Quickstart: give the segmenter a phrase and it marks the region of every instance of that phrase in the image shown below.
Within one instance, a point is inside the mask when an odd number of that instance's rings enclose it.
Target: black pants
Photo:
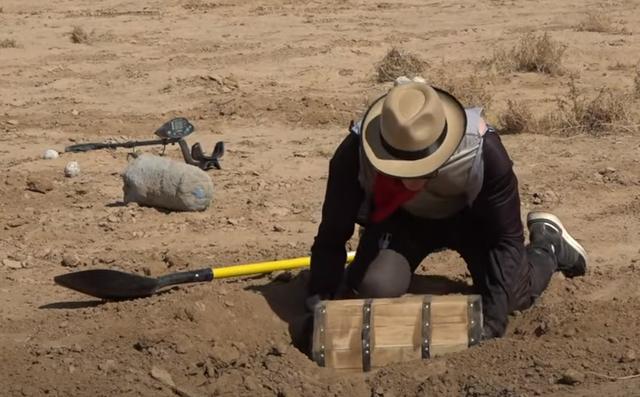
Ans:
[[[434,252],[444,249],[451,249],[457,251],[465,261],[475,287],[482,282],[488,256],[488,250],[486,242],[492,236],[484,236],[472,223],[467,214],[463,212],[451,218],[440,220],[427,220],[415,217],[401,210],[383,222],[366,227],[361,237],[354,262],[348,267],[347,278],[347,286],[359,292],[362,297],[393,297],[405,293],[408,286],[407,280],[425,257]],[[556,258],[549,246],[537,243],[522,247],[525,257],[517,279],[518,285],[509,286],[514,293],[509,302],[509,310],[523,310],[531,306],[547,287],[552,275],[557,268]],[[380,260],[384,249],[396,252]],[[476,288],[478,293],[482,293],[482,288]]]

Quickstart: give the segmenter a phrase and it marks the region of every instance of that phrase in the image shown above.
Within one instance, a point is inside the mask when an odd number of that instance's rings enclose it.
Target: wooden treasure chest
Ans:
[[[393,363],[428,358],[444,354],[463,350],[479,342],[483,326],[481,297],[477,295],[414,295],[397,298],[321,301],[315,308],[312,348],[312,357],[318,365],[338,369],[359,370],[366,371]]]

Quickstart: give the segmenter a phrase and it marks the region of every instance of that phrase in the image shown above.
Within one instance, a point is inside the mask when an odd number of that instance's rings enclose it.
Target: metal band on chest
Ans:
[[[366,299],[363,305],[363,320],[361,336],[362,342],[362,363],[363,371],[369,371],[371,368],[371,305],[372,299]]]

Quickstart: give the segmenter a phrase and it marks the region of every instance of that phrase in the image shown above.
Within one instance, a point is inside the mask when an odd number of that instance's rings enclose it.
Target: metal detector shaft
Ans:
[[[119,142],[109,143],[88,143],[71,145],[65,148],[65,152],[84,152],[94,150],[102,149],[125,148],[133,148],[141,146],[160,145],[166,145],[179,142],[183,138],[165,138],[161,139],[138,141]]]

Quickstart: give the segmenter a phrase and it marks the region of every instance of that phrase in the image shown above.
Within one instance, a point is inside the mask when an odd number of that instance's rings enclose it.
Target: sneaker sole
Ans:
[[[541,221],[545,221],[549,223],[556,228],[561,231],[561,236],[572,248],[576,249],[583,258],[586,266],[588,261],[588,256],[585,249],[567,232],[559,218],[552,214],[544,212],[530,212],[527,217],[527,224],[528,228],[533,223]]]

